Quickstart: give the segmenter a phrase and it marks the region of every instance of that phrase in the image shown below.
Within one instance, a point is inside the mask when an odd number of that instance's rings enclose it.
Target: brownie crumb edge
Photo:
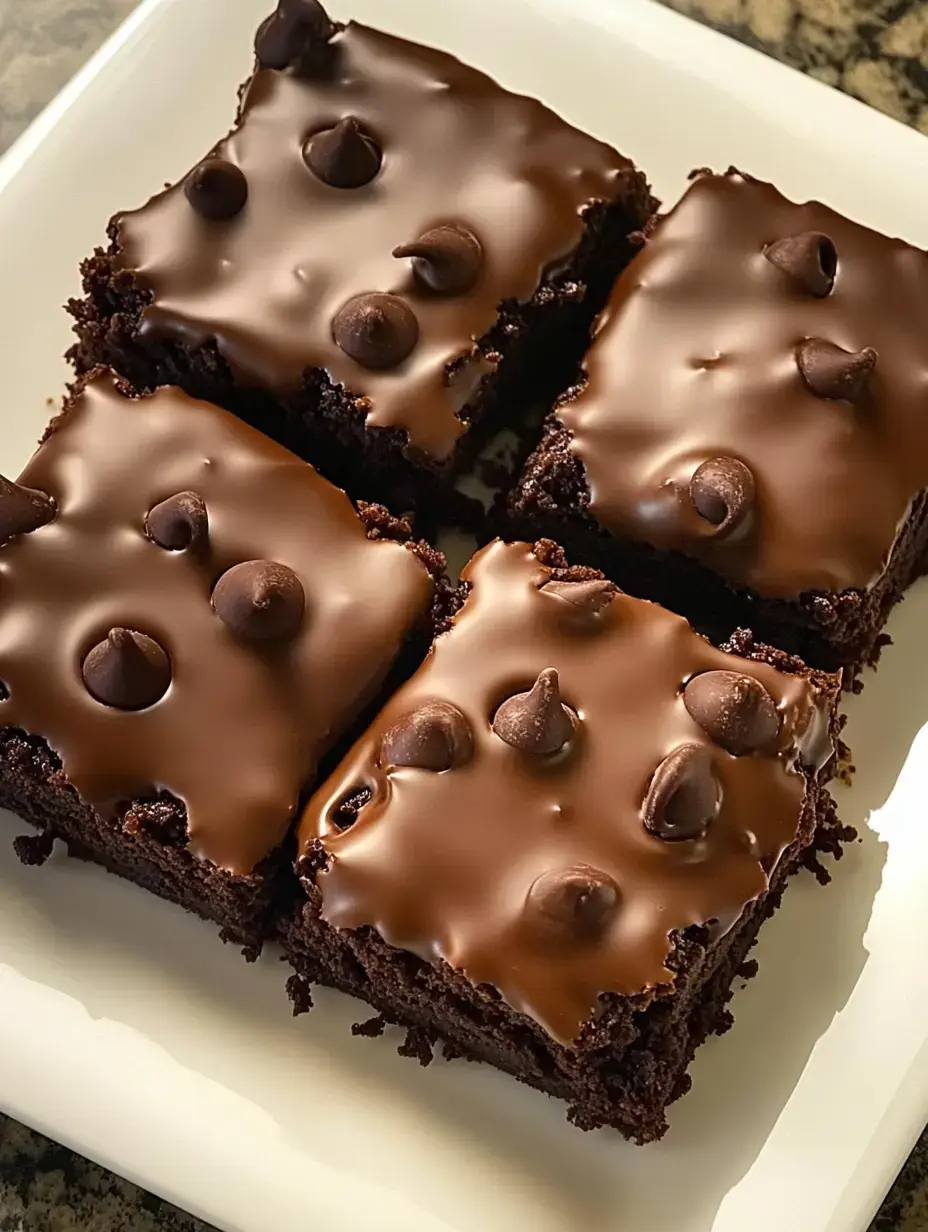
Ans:
[[[406,1030],[405,1040],[397,1049],[398,1055],[417,1060],[422,1067],[427,1067],[434,1058],[433,1048],[437,1039],[436,1033],[420,1026],[409,1026]]]
[[[44,831],[34,835],[21,835],[13,840],[13,848],[16,855],[23,865],[33,867],[41,866],[51,857],[54,847],[55,835],[50,831]]]
[[[286,982],[286,990],[292,1004],[292,1011],[293,1017],[297,1017],[310,1011],[314,1004],[309,980],[298,974],[292,974]]]
[[[352,1024],[351,1033],[354,1037],[373,1038],[378,1038],[383,1035],[390,1022],[382,1015],[377,1015],[363,1021]]]

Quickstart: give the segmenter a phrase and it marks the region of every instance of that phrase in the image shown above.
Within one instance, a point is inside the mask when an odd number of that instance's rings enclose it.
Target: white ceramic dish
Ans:
[[[693,1069],[694,1092],[673,1110],[671,1132],[661,1145],[639,1151],[608,1132],[585,1136],[567,1126],[560,1106],[484,1067],[436,1064],[426,1072],[394,1055],[395,1040],[353,1041],[347,1027],[365,1011],[337,994],[322,995],[309,1019],[290,1019],[280,965],[269,955],[254,969],[217,943],[213,930],[96,869],[57,859],[40,871],[19,867],[7,842],[17,823],[0,819],[0,1107],[231,1232],[380,1232],[843,1232],[864,1227],[928,1115],[928,831],[923,820],[928,752],[928,662],[920,643],[928,618],[928,592],[920,588],[891,622],[896,643],[854,709],[850,731],[860,770],[842,811],[863,833],[825,892],[803,877],[762,937],[760,977],[736,998],[736,1028],[703,1049]],[[816,196],[877,227],[928,245],[928,161],[923,138],[822,86],[642,0],[470,0],[344,0],[332,9],[453,50],[516,88],[538,94],[577,123],[611,140],[647,168],[665,200],[677,195],[691,166],[733,164],[774,179],[792,196]],[[0,325],[5,361],[0,470],[17,473],[62,386],[69,325],[57,306],[77,288],[76,261],[101,240],[108,215],[180,174],[228,125],[236,85],[248,69],[250,36],[270,0],[149,0],[0,163]]]

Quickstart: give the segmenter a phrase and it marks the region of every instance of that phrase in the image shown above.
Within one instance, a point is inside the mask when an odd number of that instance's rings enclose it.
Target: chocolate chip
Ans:
[[[150,509],[145,521],[146,534],[157,544],[168,550],[180,550],[206,543],[208,536],[208,516],[205,502],[199,494],[185,490],[166,499]]]
[[[44,492],[24,486],[9,480],[0,475],[0,544],[4,544],[17,536],[29,533],[52,521],[57,511],[55,500]]]
[[[135,801],[129,806],[122,817],[122,827],[125,832],[135,837],[153,837],[162,847],[183,848],[187,846],[189,837],[185,812],[178,802],[161,799]]]
[[[234,634],[248,640],[274,640],[294,637],[303,620],[305,600],[302,584],[291,568],[277,562],[266,560],[251,560],[232,567],[219,578],[213,590],[212,605],[217,614]]]
[[[337,803],[329,814],[329,818],[334,826],[341,831],[349,829],[356,821],[360,812],[371,800],[373,796],[372,790],[366,786],[359,786],[349,790]]]
[[[493,719],[493,730],[500,739],[518,750],[539,754],[552,754],[560,750],[568,741],[573,731],[573,723],[569,712],[560,701],[558,673],[554,668],[546,668],[539,675],[530,691],[513,695],[501,704]]]
[[[259,63],[265,68],[280,70],[290,67],[306,68],[308,59],[311,65],[313,53],[325,47],[338,28],[331,20],[318,0],[280,0],[276,11],[262,23],[256,35],[255,50]]]
[[[192,208],[202,217],[210,221],[226,221],[237,215],[244,208],[248,195],[248,185],[244,173],[234,164],[220,157],[210,157],[199,164],[187,177],[184,187],[185,195]]]
[[[447,770],[468,760],[473,750],[472,734],[467,718],[454,706],[444,701],[428,701],[393,725],[385,735],[382,747],[382,761],[385,765],[397,767],[412,767],[438,772]]]
[[[839,618],[839,614],[834,602],[822,595],[814,595],[811,600],[811,604],[817,623],[829,628],[836,624]]]
[[[837,269],[837,254],[834,240],[821,232],[809,231],[783,238],[772,243],[765,249],[764,255],[777,268],[789,276],[809,294],[819,299],[829,295],[833,288]]]
[[[470,231],[459,225],[443,225],[424,232],[415,242],[397,247],[392,251],[395,258],[411,258],[415,277],[432,291],[444,295],[456,295],[471,290],[479,278],[483,257],[481,244]]]
[[[553,580],[546,583],[540,588],[542,594],[555,597],[568,603],[578,611],[592,616],[598,614],[607,608],[617,592],[617,587],[612,583],[604,579],[592,579],[581,581],[563,581]]]
[[[853,403],[860,401],[867,391],[878,357],[876,350],[868,346],[856,352],[850,352],[831,342],[820,338],[809,338],[800,344],[796,353],[797,363],[803,379],[810,392],[819,397],[834,400],[843,400]]]
[[[93,647],[83,661],[82,676],[88,692],[102,704],[122,710],[137,711],[150,707],[164,695],[171,681],[171,667],[167,654],[154,640],[145,634],[117,627],[110,630],[105,639]]]
[[[333,320],[332,331],[334,339],[339,348],[362,366],[371,369],[387,369],[400,365],[413,350],[418,340],[419,332],[418,322],[411,308],[401,297],[392,294],[375,292],[357,296],[345,304],[338,312]]]
[[[615,914],[619,898],[616,883],[607,873],[586,865],[577,865],[566,869],[549,871],[538,877],[529,890],[528,904],[541,920],[560,934],[580,940],[592,940],[602,935]]]
[[[691,500],[700,516],[717,528],[717,533],[723,534],[742,526],[753,510],[755,502],[755,482],[751,471],[742,461],[731,457],[719,457],[708,460],[700,465],[693,474],[689,488]]]
[[[383,153],[373,140],[362,131],[359,120],[349,115],[332,128],[315,133],[306,142],[303,152],[305,162],[317,178],[329,186],[341,189],[355,189],[367,184],[374,179],[381,167]]]
[[[683,693],[684,704],[689,714],[717,744],[735,756],[747,754],[771,748],[779,732],[779,720],[775,702],[763,685],[753,677],[726,670],[716,670],[699,674],[688,682]]]
[[[703,745],[687,744],[679,747],[664,759],[653,774],[645,798],[642,811],[644,823],[648,830],[659,838],[670,841],[700,838],[718,814],[721,804],[721,790],[714,773],[711,752]]]

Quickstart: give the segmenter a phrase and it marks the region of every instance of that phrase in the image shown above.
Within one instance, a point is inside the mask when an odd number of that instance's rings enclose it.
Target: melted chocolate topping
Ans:
[[[653,237],[616,284],[587,358],[588,385],[557,412],[585,469],[594,518],[616,534],[694,555],[727,579],[771,596],[794,598],[805,590],[866,588],[880,577],[913,498],[928,482],[928,335],[922,326],[928,297],[928,255],[859,225],[818,203],[793,204],[769,185],[733,174],[698,177],[677,207],[657,224]],[[740,516],[720,527],[701,507],[691,481],[711,461],[717,481],[726,458]]]
[[[375,927],[388,943],[432,960],[442,958],[476,984],[486,982],[564,1043],[576,1039],[604,993],[635,994],[673,980],[666,964],[673,930],[717,920],[723,932],[767,885],[767,873],[796,836],[806,787],[800,761],[814,771],[831,757],[827,720],[834,699],[819,694],[810,680],[723,653],[692,632],[685,621],[654,605],[615,592],[608,606],[585,618],[546,585],[551,575],[527,545],[496,542],[476,555],[463,573],[472,588],[450,631],[438,637],[422,669],[393,698],[329,781],[311,798],[300,823],[301,852],[320,838],[330,860],[317,878],[324,918],[338,928]],[[727,739],[754,730],[738,696],[725,700],[726,681],[715,677],[712,698],[687,706],[684,689],[706,672],[736,673],[735,683],[748,679],[775,705],[778,721],[762,753],[734,757],[708,733],[717,728]],[[452,758],[450,743],[435,741],[436,756],[396,757],[397,733],[411,714],[437,714],[444,707],[468,738],[466,753]],[[573,717],[572,730],[545,744],[513,742],[497,730],[502,704],[528,691],[546,692],[525,731],[550,731],[552,700],[560,699]],[[342,802],[371,796],[345,830]]]
[[[195,853],[236,874],[247,875],[286,836],[302,788],[314,780],[318,759],[371,699],[409,632],[427,611],[431,589],[428,574],[412,553],[397,543],[370,541],[349,500],[305,463],[226,413],[170,389],[136,401],[123,397],[107,375],[89,385],[28,464],[21,482],[55,499],[55,518],[0,549],[0,676],[10,695],[0,703],[0,722],[42,736],[60,756],[68,779],[86,802],[101,810],[165,789],[186,803],[190,847]],[[259,617],[257,636],[239,636],[210,605],[218,581],[271,557],[273,599],[282,587],[282,614],[272,609],[273,638]],[[176,496],[207,515],[209,531],[184,547],[163,507]],[[151,536],[168,527],[167,550]]]
[[[632,165],[608,146],[572,128],[535,100],[512,94],[450,56],[350,23],[325,42],[326,62],[316,70],[257,71],[244,94],[239,125],[212,153],[244,174],[248,201],[224,222],[210,221],[197,212],[180,184],[116,221],[121,263],[153,297],[143,316],[142,332],[198,345],[212,339],[240,378],[282,395],[299,388],[305,371],[317,366],[364,401],[367,425],[405,428],[412,444],[438,459],[447,459],[466,426],[458,415],[497,360],[476,345],[495,323],[503,300],[530,301],[544,275],[564,268],[584,235],[584,212],[592,203],[620,196]],[[420,330],[411,348],[393,347],[388,366],[372,366],[333,340],[333,323],[345,304],[373,293],[387,293],[405,301]],[[288,38],[303,38],[308,20],[286,5],[264,32],[275,46],[265,54],[275,64],[291,63]],[[233,192],[220,203],[231,209]]]

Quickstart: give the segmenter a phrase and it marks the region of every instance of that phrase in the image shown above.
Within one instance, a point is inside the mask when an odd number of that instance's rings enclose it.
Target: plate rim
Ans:
[[[860,143],[865,146],[891,134],[892,143],[910,142],[913,153],[925,154],[924,136],[906,124],[765,53],[652,0],[588,0],[590,24],[622,25],[638,41],[653,41],[655,28],[664,39],[661,51],[678,60],[684,47],[688,58],[679,71],[700,76],[701,48],[713,49],[708,59],[749,66],[753,80],[747,94],[761,96],[780,86],[828,119],[864,130]],[[143,0],[46,106],[0,158],[0,194],[6,191],[92,84],[142,38],[150,22],[163,18],[180,0]],[[866,1183],[862,1170],[849,1180],[845,1196],[854,1208],[847,1213],[868,1219],[876,1210],[928,1121],[928,1040],[910,1069],[905,1087],[896,1092],[882,1122],[893,1112],[893,1127],[874,1126],[873,1142],[879,1137],[882,1149],[867,1158]],[[78,1136],[38,1122],[34,1127],[86,1156]],[[532,0],[540,7],[563,11],[571,0]],[[118,1172],[112,1161],[100,1160],[101,1166]],[[31,1125],[19,1111],[10,1114]],[[839,1225],[832,1220],[827,1227],[837,1232]],[[342,0],[339,8],[350,8],[350,0]],[[144,1178],[136,1183],[149,1187]]]

